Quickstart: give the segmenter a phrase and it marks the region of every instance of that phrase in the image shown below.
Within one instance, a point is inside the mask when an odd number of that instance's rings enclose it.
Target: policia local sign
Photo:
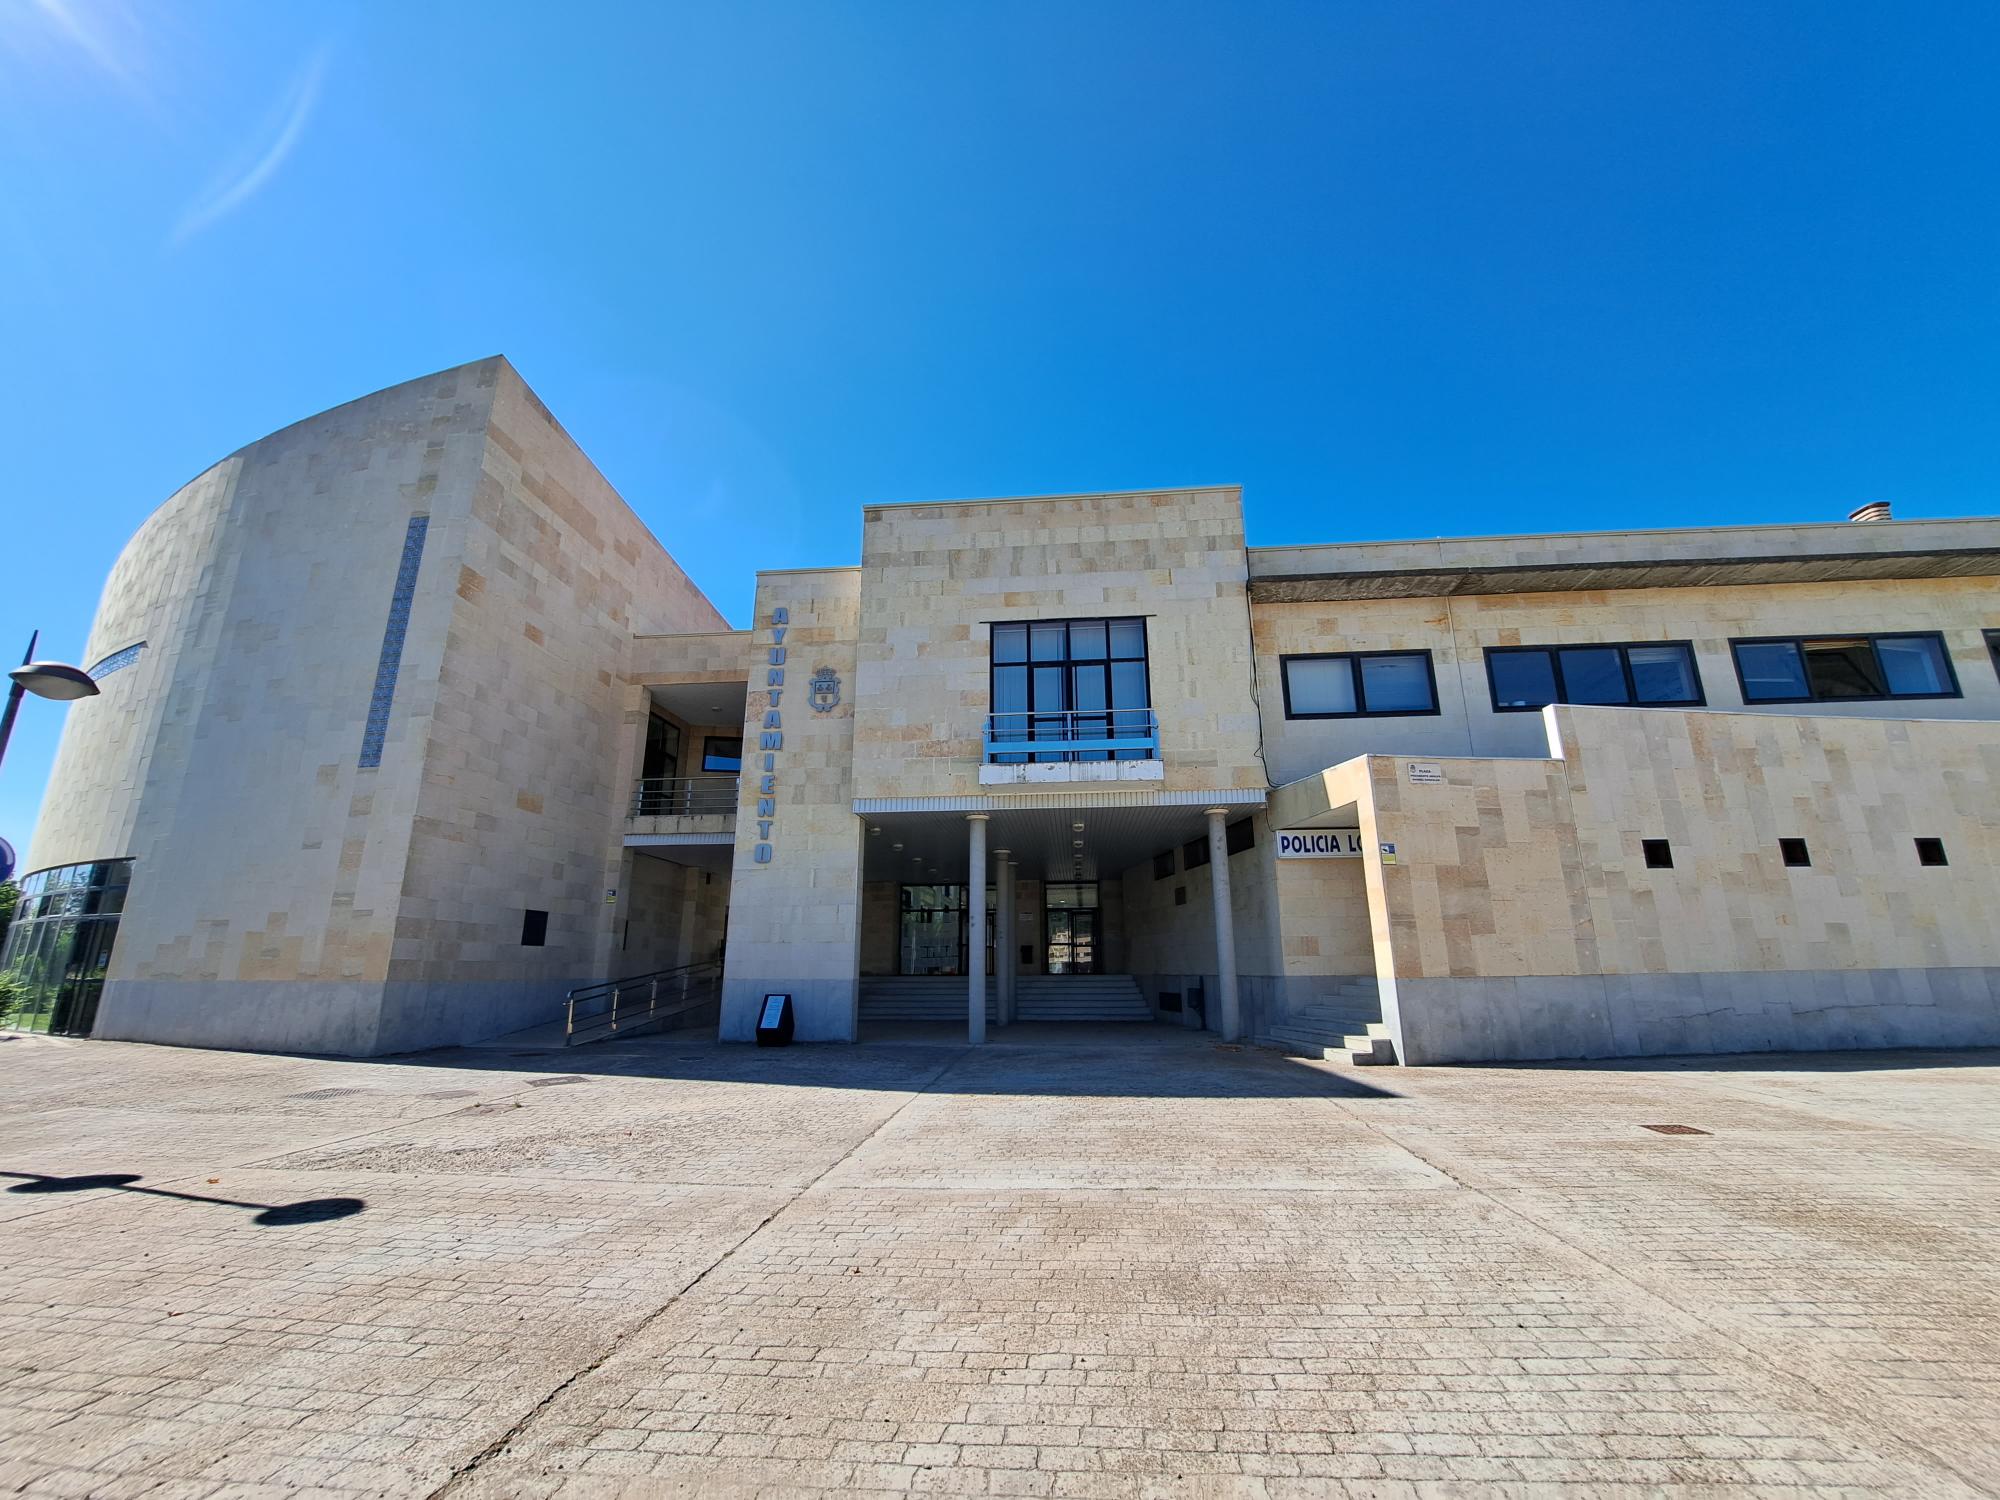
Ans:
[[[1360,858],[1363,851],[1360,829],[1297,829],[1276,831],[1277,858],[1285,859]]]

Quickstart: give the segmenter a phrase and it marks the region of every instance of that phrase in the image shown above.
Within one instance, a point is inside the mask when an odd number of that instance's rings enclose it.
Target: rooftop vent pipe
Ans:
[[[1891,503],[1886,501],[1877,501],[1864,504],[1851,511],[1847,518],[1849,522],[1857,522],[1861,523],[1887,521],[1891,519]]]

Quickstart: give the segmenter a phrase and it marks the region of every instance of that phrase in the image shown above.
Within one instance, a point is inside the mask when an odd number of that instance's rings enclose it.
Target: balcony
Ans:
[[[1031,784],[1086,781],[1150,781],[1163,779],[1157,715],[1149,707],[1059,711],[1013,711],[988,714],[984,728],[981,785]]]
[[[726,815],[733,818],[738,806],[739,778],[730,774],[691,777],[642,779],[636,782],[630,814],[632,818],[691,817]]]

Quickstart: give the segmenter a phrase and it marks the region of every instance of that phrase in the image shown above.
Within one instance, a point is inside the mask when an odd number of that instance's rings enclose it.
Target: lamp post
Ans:
[[[0,715],[0,761],[3,761],[20,703],[25,693],[31,692],[41,697],[58,701],[72,701],[97,694],[100,689],[84,669],[57,662],[32,660],[39,635],[37,631],[33,633],[22,665],[9,673],[12,685],[8,693],[4,713]]]

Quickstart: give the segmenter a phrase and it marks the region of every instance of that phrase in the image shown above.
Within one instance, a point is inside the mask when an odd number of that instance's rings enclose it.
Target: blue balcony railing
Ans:
[[[1151,708],[1050,711],[1019,711],[988,714],[984,735],[985,761],[990,764],[1014,764],[1157,759],[1159,754],[1158,720]]]

